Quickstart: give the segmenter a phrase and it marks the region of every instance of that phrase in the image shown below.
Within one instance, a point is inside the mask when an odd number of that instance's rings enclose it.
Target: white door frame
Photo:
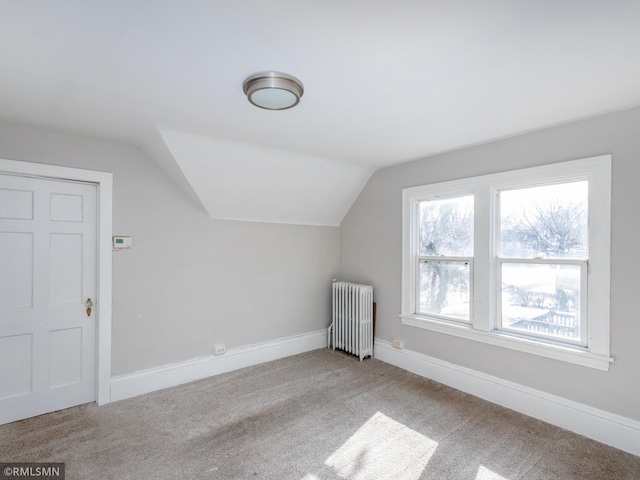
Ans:
[[[99,406],[111,402],[110,386],[111,380],[111,335],[112,313],[112,202],[113,177],[112,173],[12,160],[0,159],[0,173],[4,173],[45,178],[55,180],[71,180],[92,183],[97,185],[97,300],[95,308],[97,322],[96,331],[96,376],[97,382],[96,401]]]

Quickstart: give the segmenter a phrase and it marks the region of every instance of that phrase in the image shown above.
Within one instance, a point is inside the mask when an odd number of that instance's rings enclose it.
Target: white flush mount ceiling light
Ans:
[[[290,75],[278,72],[261,72],[248,77],[243,83],[243,90],[249,101],[254,105],[261,108],[271,110],[281,110],[290,108],[298,104],[304,92],[303,84],[296,78]]]

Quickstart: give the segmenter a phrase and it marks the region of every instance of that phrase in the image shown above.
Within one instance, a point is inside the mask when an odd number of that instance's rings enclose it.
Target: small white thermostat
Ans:
[[[132,237],[130,236],[114,236],[112,237],[113,243],[113,249],[127,249],[132,248]]]

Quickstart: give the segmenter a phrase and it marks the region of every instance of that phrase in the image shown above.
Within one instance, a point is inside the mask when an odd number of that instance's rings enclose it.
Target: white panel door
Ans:
[[[89,312],[87,299],[96,304],[97,224],[96,185],[1,174],[0,179],[0,424],[94,401],[96,397],[96,338],[95,305]]]

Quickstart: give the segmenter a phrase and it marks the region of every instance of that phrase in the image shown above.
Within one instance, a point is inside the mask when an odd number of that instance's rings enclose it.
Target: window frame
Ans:
[[[402,190],[402,303],[400,316],[402,324],[490,344],[605,371],[614,360],[610,356],[610,227],[611,205],[611,154],[588,158],[407,188]],[[586,345],[578,345],[499,328],[499,249],[500,227],[498,194],[501,190],[572,181],[589,180],[588,204],[589,245],[586,293],[587,317],[587,332]],[[474,194],[474,253],[471,276],[470,323],[416,313],[418,256],[419,220],[416,211],[419,201],[431,198],[453,197]]]

